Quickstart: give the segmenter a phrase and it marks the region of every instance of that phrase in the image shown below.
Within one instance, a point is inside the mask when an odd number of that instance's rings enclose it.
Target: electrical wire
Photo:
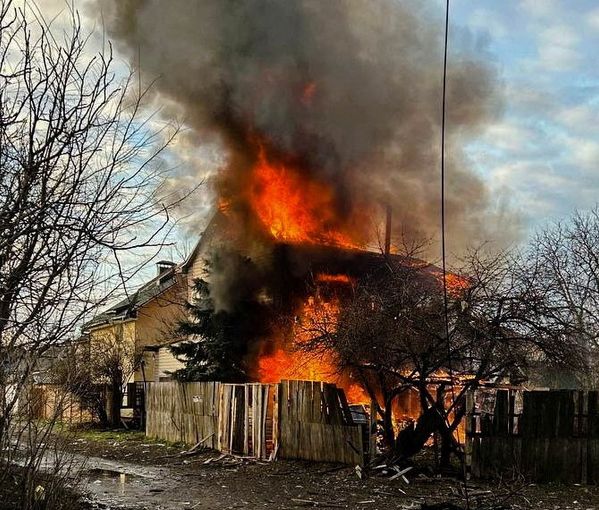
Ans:
[[[440,160],[441,170],[441,241],[443,285],[444,321],[447,351],[447,355],[449,375],[452,398],[452,406],[455,414],[455,399],[454,376],[451,359],[452,355],[449,320],[449,305],[447,283],[446,240],[446,220],[445,197],[445,144],[446,122],[446,102],[448,46],[449,30],[450,0],[446,0],[443,66],[442,95],[441,143],[441,156]],[[470,509],[467,485],[465,461],[463,454],[461,457],[461,464],[464,482],[463,488],[466,502],[466,508]],[[449,425],[449,418],[447,417],[447,425]]]
[[[447,344],[447,349],[448,361],[450,372],[450,381],[452,376],[451,363],[451,350],[449,330],[448,296],[447,281],[446,246],[446,222],[445,199],[445,143],[446,121],[446,94],[447,72],[448,37],[449,33],[449,20],[450,0],[446,0],[445,24],[444,47],[443,69],[442,92],[442,107],[440,160],[441,170],[441,240],[442,262],[443,288],[444,313],[445,323],[445,332]]]

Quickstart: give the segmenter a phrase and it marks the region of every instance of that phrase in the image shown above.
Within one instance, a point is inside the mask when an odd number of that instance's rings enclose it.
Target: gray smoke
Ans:
[[[218,135],[228,154],[226,167],[219,176],[218,192],[227,198],[243,196],[256,148],[247,142],[253,134],[269,141],[269,150],[277,154],[291,154],[300,167],[313,178],[333,185],[339,218],[350,223],[355,211],[372,204],[392,203],[395,229],[438,238],[440,205],[439,158],[443,32],[442,14],[423,7],[421,1],[375,0],[97,0],[110,31],[135,66],[139,63],[145,79],[156,80],[153,91],[180,112],[199,139]],[[454,28],[448,74],[447,212],[449,249],[455,251],[467,244],[492,238],[504,242],[516,230],[498,231],[498,224],[517,224],[508,212],[507,220],[477,174],[470,168],[462,147],[498,115],[501,107],[497,72],[473,41]]]

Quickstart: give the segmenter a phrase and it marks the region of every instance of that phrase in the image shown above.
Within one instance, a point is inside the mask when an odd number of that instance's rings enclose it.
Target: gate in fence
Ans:
[[[365,433],[369,428],[354,424],[343,391],[332,384],[309,381],[283,381],[277,384],[224,384],[216,382],[183,383],[171,382],[149,383],[146,394],[146,434],[151,437],[194,444],[201,442],[207,446],[227,453],[243,455],[263,459],[288,458],[360,464],[364,462]]]
[[[248,456],[265,459],[270,458],[278,444],[275,431],[279,429],[275,422],[278,414],[275,410],[277,402],[277,385],[255,383],[257,384],[221,384],[219,404],[218,437],[219,450],[226,453],[242,454]]]

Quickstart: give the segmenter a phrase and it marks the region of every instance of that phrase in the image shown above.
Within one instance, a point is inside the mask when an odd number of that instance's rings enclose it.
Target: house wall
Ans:
[[[185,317],[185,306],[187,287],[187,280],[185,276],[186,275],[177,275],[177,283],[158,296],[142,306],[137,311],[135,341],[138,349],[151,345],[158,345],[169,342],[173,340],[174,332],[177,322]]]
[[[154,382],[158,382],[162,379],[163,380],[171,377],[171,373],[179,369],[184,368],[185,365],[174,356],[167,347],[162,347],[156,354],[156,362],[153,377]]]
[[[139,308],[137,312],[135,341],[138,349],[142,350],[147,346],[153,346],[170,343],[174,340],[176,323],[185,318],[185,302],[187,298],[187,279],[185,274],[179,274],[177,283],[160,295]],[[134,381],[144,381],[144,375],[146,381],[158,380],[159,374],[159,358],[158,353],[151,351],[145,351],[143,358],[144,362],[143,371],[141,367],[135,372]]]
[[[201,246],[201,248],[190,263],[185,274],[187,281],[187,299],[189,303],[195,299],[193,285],[195,280],[201,278],[206,279],[208,275],[205,258],[207,251],[211,248],[211,243],[206,242],[206,244]]]
[[[89,333],[89,342],[90,356],[95,352],[102,352],[102,346],[109,346],[113,345],[118,341],[124,342],[127,346],[134,345],[136,333],[136,325],[134,320],[118,321],[92,329]]]
[[[135,351],[136,325],[135,320],[129,320],[123,321],[119,320],[112,323],[91,329],[89,333],[89,355],[92,360],[97,358],[97,363],[103,363],[104,357],[110,355],[117,347],[125,356],[129,355],[132,356]]]
[[[91,329],[89,334],[90,340],[90,356],[99,356],[118,341],[122,341],[124,354],[133,357],[134,353],[142,352],[145,347],[171,343],[174,339],[174,330],[177,322],[185,317],[185,309],[184,305],[187,298],[188,277],[184,274],[178,274],[176,284],[138,308],[136,317],[124,321],[120,320]],[[151,381],[155,379],[157,362],[156,353],[145,351],[143,355],[143,366],[137,369],[128,382]]]

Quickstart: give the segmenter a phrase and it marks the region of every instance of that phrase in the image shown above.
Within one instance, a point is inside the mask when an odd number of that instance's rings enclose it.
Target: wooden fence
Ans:
[[[94,420],[90,412],[82,407],[76,397],[75,397],[61,386],[53,384],[35,384],[28,388],[28,389],[20,400],[20,405],[25,405],[29,410],[31,418],[43,420],[55,420],[61,422],[73,424],[78,423],[87,423]]]
[[[306,381],[283,381],[279,384],[223,384],[211,382],[191,383],[162,382],[149,384],[146,396],[146,435],[158,438],[194,444],[208,437],[205,444],[226,453],[241,454],[263,459],[282,458],[364,464],[363,429],[358,425],[354,425],[343,391],[330,384]]]
[[[599,483],[599,391],[588,392],[567,390],[557,391],[529,391],[499,390],[496,394],[493,408],[485,412],[475,408],[475,397],[469,396],[467,406],[467,461],[474,476],[490,477],[507,472],[518,473],[539,481],[557,481],[571,483]]]
[[[264,384],[222,384],[219,401],[218,440],[219,450],[228,453],[237,453],[264,459],[268,459],[275,450],[277,441],[275,430],[277,412],[275,413],[276,385]]]
[[[182,442],[194,445],[204,439],[207,447],[218,448],[218,412],[220,389],[220,382],[197,382],[181,384],[176,382],[161,382],[159,383],[149,383],[146,393],[146,435],[152,437],[174,442]]]
[[[280,430],[280,447],[279,454],[281,458],[336,462],[351,464],[364,464],[364,450],[361,427],[353,424],[353,420],[343,391],[331,384],[307,381],[282,381],[279,386]]]

